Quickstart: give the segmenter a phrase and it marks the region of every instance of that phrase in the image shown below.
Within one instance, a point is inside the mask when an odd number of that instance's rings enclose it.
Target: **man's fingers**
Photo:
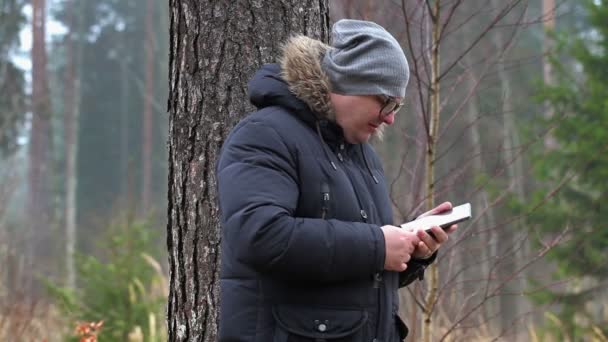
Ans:
[[[452,202],[446,201],[437,206],[433,209],[431,210],[433,213],[434,214],[440,213],[452,209],[452,204],[450,203]]]
[[[448,201],[445,201],[438,206],[436,207],[442,210],[448,210],[453,208],[452,203]]]
[[[448,234],[450,234],[457,230],[458,225],[456,224],[451,226],[446,230],[447,235]]]
[[[437,248],[437,243],[441,241],[437,241],[437,234],[433,228],[431,229],[434,236],[435,234],[435,238],[425,231],[423,230],[419,230],[417,234],[421,241],[425,243],[431,250]],[[445,234],[443,231],[441,233]]]
[[[419,218],[435,214],[438,214],[445,211],[450,210],[451,210],[453,206],[452,206],[451,202],[447,201],[440,204],[434,208],[426,212],[419,216]]]
[[[433,253],[432,251],[425,242],[421,241],[418,247],[421,252],[422,252],[421,254],[425,255],[429,255]]]
[[[410,254],[406,254],[404,258],[403,263],[405,263],[409,262],[410,258],[411,260],[411,256]]]
[[[445,231],[440,227],[434,226],[436,227],[432,227],[431,229],[433,233],[435,242],[440,244],[445,242],[448,238],[447,232]]]

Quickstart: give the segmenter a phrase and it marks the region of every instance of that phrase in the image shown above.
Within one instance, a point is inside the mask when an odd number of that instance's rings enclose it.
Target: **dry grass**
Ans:
[[[19,262],[19,256],[14,249],[9,248],[8,244],[1,241],[11,241],[6,239],[7,235],[0,222],[0,259],[5,267],[0,267],[0,341],[18,342],[23,341],[45,341],[49,342],[62,341],[65,334],[69,332],[68,323],[56,307],[51,303],[42,299],[33,299],[22,291],[18,286],[18,279],[24,279],[21,267],[9,267],[8,263]],[[7,268],[12,268],[13,272],[9,275]]]
[[[27,300],[9,302],[4,297],[0,304],[0,341],[45,341],[49,342],[62,341],[63,337],[68,333],[67,323],[62,317],[55,307],[49,304],[35,303],[28,302]]]

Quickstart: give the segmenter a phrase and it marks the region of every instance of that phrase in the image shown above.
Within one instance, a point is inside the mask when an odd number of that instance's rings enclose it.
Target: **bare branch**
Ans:
[[[427,9],[428,11],[432,21],[434,22],[438,19],[435,17],[434,18],[432,7],[430,1],[431,0],[425,0],[425,5],[426,3]],[[435,1],[439,1],[441,0],[437,0]]]
[[[500,295],[500,290],[511,280],[512,276],[511,274],[506,280],[502,282],[490,291],[486,293],[480,302],[475,305],[466,313],[458,319],[454,321],[452,325],[443,335],[440,341],[444,341],[451,332],[457,327],[468,317],[481,308],[481,306],[485,303],[487,299]],[[556,239],[553,244],[546,247],[546,248],[539,252],[539,254],[527,262],[513,273],[518,274],[529,267],[535,262],[543,257],[549,250],[557,245],[561,239]],[[562,232],[559,238],[563,238],[565,232]]]
[[[409,21],[406,8],[406,0],[402,0],[402,7],[401,5],[406,31],[406,35],[408,44],[408,48],[412,53],[413,59],[412,57],[413,69],[411,67],[411,74],[415,77],[417,84],[417,90],[419,101],[421,105],[421,109],[422,117],[427,118],[426,109],[424,105],[426,102],[423,95],[423,89],[425,89],[429,86],[426,84],[422,85],[422,80],[420,76],[420,69],[418,60],[415,56],[413,52],[419,50],[415,48],[412,38],[412,34],[410,20]],[[428,132],[428,121],[424,119],[425,128]],[[424,14],[422,14],[422,18],[424,18]],[[424,30],[419,30],[422,32]],[[422,63],[425,65],[425,62]]]
[[[445,30],[448,26],[456,10],[460,5],[462,1],[463,0],[456,0],[454,5],[452,5],[448,14],[444,21],[443,25],[441,28],[439,37],[439,41],[442,41],[442,38]]]
[[[504,8],[496,15],[488,26],[484,29],[481,32],[465,50],[440,74],[439,79],[443,79],[461,59],[472,50],[487,33],[493,27],[509,13],[514,8],[523,0],[515,0]]]

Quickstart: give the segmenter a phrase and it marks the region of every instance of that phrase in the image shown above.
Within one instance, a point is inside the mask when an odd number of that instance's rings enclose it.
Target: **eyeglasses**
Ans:
[[[396,113],[402,108],[403,104],[403,103],[396,100],[395,98],[387,96],[381,95],[380,97],[383,101],[383,103],[379,113],[380,113],[381,116],[386,116],[392,113]]]

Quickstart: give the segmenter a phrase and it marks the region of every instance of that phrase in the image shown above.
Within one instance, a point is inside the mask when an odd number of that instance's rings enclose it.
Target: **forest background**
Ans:
[[[374,143],[384,162],[397,221],[406,220],[426,207],[430,199],[473,203],[474,219],[463,225],[443,250],[431,277],[402,291],[402,313],[412,328],[410,340],[531,340],[608,341],[607,235],[605,201],[608,197],[608,156],[608,1],[540,0],[394,1],[330,0],[330,21],[351,17],[379,22],[400,41],[410,61],[412,74],[404,111],[383,141]],[[167,243],[169,136],[168,96],[170,4],[157,0],[3,0],[0,6],[0,340],[74,340],[99,334],[100,340],[167,341],[166,307],[170,289]]]

